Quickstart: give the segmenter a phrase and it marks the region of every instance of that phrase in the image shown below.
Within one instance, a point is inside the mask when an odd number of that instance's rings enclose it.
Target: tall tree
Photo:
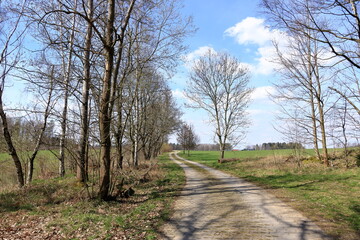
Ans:
[[[61,43],[61,50],[63,70],[63,75],[64,77],[63,82],[64,90],[63,107],[61,119],[61,127],[59,161],[60,161],[59,168],[59,175],[63,177],[65,174],[65,149],[67,133],[66,135],[67,128],[68,114],[68,106],[70,90],[71,71],[73,59],[75,30],[76,24],[76,14],[73,14],[72,19],[72,23],[68,40],[60,40],[63,42],[68,42],[68,47],[66,50]],[[61,23],[60,30],[61,36],[63,36],[64,24],[64,19],[60,18]],[[75,0],[74,5],[74,9],[78,8],[77,7],[77,0]]]
[[[249,122],[246,116],[246,111],[252,90],[247,86],[249,82],[249,70],[241,64],[239,60],[231,56],[227,53],[217,53],[209,50],[205,55],[196,60],[193,64],[186,92],[186,96],[191,102],[188,107],[206,110],[209,115],[211,120],[216,128],[215,132],[218,144],[220,145],[221,157],[224,158],[225,147],[227,143],[232,143],[236,145],[244,136],[244,129],[248,126]]]
[[[111,88],[113,81],[118,77],[113,75],[115,48],[114,50],[115,41],[114,37],[115,33],[115,7],[116,3],[115,0],[107,0],[107,17],[105,25],[105,35],[103,39],[105,62],[105,71],[102,80],[102,87],[99,108],[99,119],[100,141],[100,157],[101,161],[100,176],[100,189],[99,194],[102,199],[106,200],[109,196],[110,180],[111,158],[111,137],[110,132],[112,113],[110,108],[111,92]],[[120,41],[123,41],[129,20],[136,0],[132,0],[129,5],[127,12],[122,22],[120,32],[118,35]],[[124,48],[121,44],[118,48]],[[120,59],[122,56],[118,56]]]
[[[79,149],[79,161],[77,169],[77,177],[80,182],[86,181],[87,177],[87,154],[86,156],[87,151],[89,131],[89,94],[91,79],[91,68],[90,59],[93,29],[91,24],[93,16],[93,0],[87,0],[87,15],[90,21],[87,23],[87,27],[84,46],[83,69],[82,91],[81,106],[81,126]]]
[[[280,47],[276,44],[277,60],[280,66],[278,71],[282,74],[282,79],[274,85],[278,88],[277,98],[284,100],[279,102],[286,115],[295,111],[286,111],[285,108],[291,107],[304,110],[301,118],[296,110],[298,124],[313,138],[313,143],[316,154],[318,158],[323,160],[326,165],[329,166],[329,159],[327,147],[327,137],[325,115],[326,111],[327,85],[329,79],[327,66],[331,66],[329,59],[331,55],[325,45],[316,40],[320,34],[312,28],[303,28],[303,23],[311,27],[311,15],[310,11],[314,6],[314,2],[310,0],[303,1],[281,2],[283,4],[288,3],[288,5],[278,5],[280,0],[263,0],[263,5],[266,11],[277,27],[280,27],[284,33],[284,38],[288,38],[288,43],[284,46]],[[322,157],[320,156],[319,145],[319,138],[322,146]]]
[[[4,102],[3,97],[7,80],[9,74],[14,68],[20,60],[20,48],[22,44],[23,37],[26,30],[27,24],[20,24],[23,17],[22,15],[25,5],[25,0],[18,6],[19,13],[12,11],[8,8],[5,10],[5,5],[0,3],[1,24],[0,29],[0,41],[2,45],[0,49],[0,116],[2,124],[3,135],[7,145],[8,151],[12,158],[16,167],[17,177],[19,187],[21,187],[25,184],[23,171],[21,162],[17,152],[14,145],[10,132],[8,123],[8,119],[4,107]],[[6,22],[2,19],[14,19]],[[21,27],[25,25],[25,28]],[[13,16],[9,16],[13,14]]]

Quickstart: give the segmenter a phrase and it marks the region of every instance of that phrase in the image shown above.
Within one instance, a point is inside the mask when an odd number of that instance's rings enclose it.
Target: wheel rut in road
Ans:
[[[313,223],[298,212],[289,207],[281,201],[260,188],[248,182],[215,169],[182,158],[173,153],[169,157],[184,169],[186,177],[186,184],[183,190],[174,205],[174,213],[170,220],[163,227],[161,231],[162,239],[249,239],[256,240],[260,239],[305,240],[330,239]]]

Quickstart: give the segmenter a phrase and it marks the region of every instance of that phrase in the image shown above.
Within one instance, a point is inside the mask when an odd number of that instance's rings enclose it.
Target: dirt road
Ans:
[[[171,154],[171,158],[185,170],[187,180],[186,185],[175,204],[175,212],[170,221],[162,229],[163,239],[250,239],[255,240],[260,239],[305,240],[328,239],[318,227],[299,213],[292,209],[282,202],[258,187],[245,181],[222,172],[188,160],[180,158],[175,154]]]

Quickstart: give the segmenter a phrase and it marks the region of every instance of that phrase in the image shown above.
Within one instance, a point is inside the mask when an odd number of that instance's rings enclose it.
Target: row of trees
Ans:
[[[360,19],[358,13],[359,2],[352,0],[341,1],[303,0],[261,0],[265,11],[276,27],[282,30],[283,38],[288,41],[274,42],[277,55],[275,59],[281,79],[274,84],[278,92],[273,96],[275,100],[281,106],[282,114],[280,118],[285,121],[279,131],[283,131],[290,141],[313,145],[318,159],[322,160],[328,166],[330,165],[328,151],[329,137],[347,149],[349,139],[356,139],[359,125],[358,116],[360,112],[358,107],[359,99],[359,92],[358,71],[360,67],[359,61]]]
[[[211,143],[205,144],[207,143],[203,144],[199,143],[198,145],[197,143],[195,150],[204,151],[218,151],[220,148],[219,144],[209,144]],[[183,146],[178,143],[170,143],[171,148],[174,150],[183,150]],[[232,144],[226,144],[225,149],[227,151],[229,151],[233,149],[234,148],[230,145]]]
[[[267,143],[263,143],[260,145],[257,144],[252,146],[247,146],[246,149],[251,150],[265,150],[284,149],[304,149],[304,147],[301,143],[291,142],[287,143],[283,142],[271,142]]]
[[[76,160],[78,181],[86,183],[88,176],[88,156],[90,147],[95,147],[100,150],[98,159],[100,164],[99,195],[102,199],[108,199],[114,166],[122,169],[124,157],[124,145],[130,146],[131,164],[138,167],[140,152],[146,160],[157,155],[163,143],[179,124],[179,113],[165,79],[171,74],[185,48],[183,41],[193,30],[191,19],[180,16],[178,0],[157,0],[153,1],[131,0],[124,1],[114,0],[101,1],[93,0],[77,0],[73,1],[49,0],[47,1],[0,1],[0,40],[2,44],[0,51],[0,114],[5,142],[16,167],[19,186],[24,186],[23,168],[9,124],[8,115],[25,115],[29,118],[36,118],[41,126],[35,137],[36,142],[31,159],[30,173],[32,172],[34,159],[44,140],[45,133],[49,127],[49,121],[54,121],[59,143],[59,174],[64,177],[65,171],[66,154],[70,150],[68,142],[76,143],[75,150],[71,154]],[[31,92],[37,103],[10,110],[4,95],[10,82],[16,79],[27,83],[27,90]]]

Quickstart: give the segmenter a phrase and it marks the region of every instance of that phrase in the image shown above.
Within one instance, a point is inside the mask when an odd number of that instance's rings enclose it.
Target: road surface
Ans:
[[[249,239],[253,240],[264,239],[299,240],[306,240],[329,239],[316,225],[302,215],[268,193],[260,188],[243,180],[222,172],[200,164],[181,158],[174,153],[169,156],[184,169],[187,181],[185,186],[174,206],[175,210],[173,215],[168,223],[166,223],[162,229],[162,239],[177,239],[181,240],[190,239]]]

